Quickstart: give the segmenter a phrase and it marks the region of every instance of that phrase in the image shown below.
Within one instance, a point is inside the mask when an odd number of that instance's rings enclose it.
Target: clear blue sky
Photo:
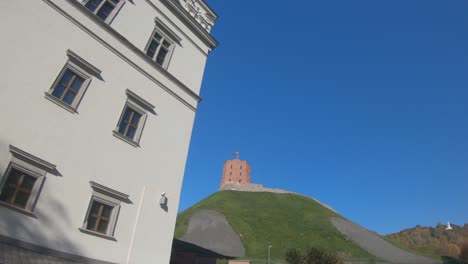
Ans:
[[[252,181],[266,186],[285,189],[314,197],[332,206],[345,217],[382,234],[394,232],[417,225],[434,225],[440,222],[468,223],[468,0],[354,1],[278,1],[210,0],[210,4],[220,17],[212,33],[221,44],[209,57],[202,89],[203,99],[196,117],[184,180],[179,210],[184,210],[218,190],[224,160],[232,158],[233,151],[239,151],[242,159],[248,159],[252,168]]]

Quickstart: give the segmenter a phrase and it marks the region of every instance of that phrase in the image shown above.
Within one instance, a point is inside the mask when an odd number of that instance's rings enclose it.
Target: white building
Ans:
[[[32,258],[31,263],[39,263],[34,258],[50,258],[45,263],[169,263],[173,235],[185,165],[207,55],[218,44],[209,32],[218,16],[201,0],[15,0],[0,2],[0,30],[2,34],[0,49],[0,258],[2,264],[16,263],[11,250]]]

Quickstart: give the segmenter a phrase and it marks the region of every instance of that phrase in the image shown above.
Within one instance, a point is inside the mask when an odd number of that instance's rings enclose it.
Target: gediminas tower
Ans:
[[[231,160],[227,160],[224,165],[220,188],[222,188],[227,185],[235,184],[242,185],[246,185],[250,184],[251,180],[250,165],[246,160],[239,160],[239,153],[235,151],[234,155],[237,157]]]

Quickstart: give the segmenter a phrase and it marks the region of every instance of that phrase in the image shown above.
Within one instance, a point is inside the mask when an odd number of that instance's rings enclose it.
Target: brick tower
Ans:
[[[245,160],[240,160],[238,151],[233,154],[237,157],[231,160],[227,160],[224,165],[221,183],[220,188],[222,188],[226,185],[232,184],[245,185],[250,184],[251,178],[250,171],[250,167],[249,163]]]

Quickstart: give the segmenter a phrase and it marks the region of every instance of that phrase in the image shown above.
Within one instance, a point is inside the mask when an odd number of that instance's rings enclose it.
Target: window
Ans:
[[[87,221],[86,229],[89,230],[105,234],[107,234],[108,229],[112,211],[115,207],[93,200],[91,204],[91,208],[88,214]]]
[[[126,108],[124,112],[123,117],[119,125],[118,132],[123,135],[132,140],[134,140],[135,136],[142,114],[139,113],[135,110],[130,107],[132,106],[126,106]]]
[[[69,68],[65,68],[65,70],[61,77],[53,89],[52,95],[61,101],[71,106],[75,99],[85,80],[85,79]]]
[[[113,134],[117,137],[134,146],[138,146],[141,138],[142,132],[144,126],[149,112],[154,113],[154,106],[142,98],[131,91],[127,89],[126,91],[127,97],[127,101],[124,106],[123,110]]]
[[[113,240],[115,240],[114,233],[118,216],[122,202],[129,203],[129,196],[127,195],[104,186],[91,180],[90,185],[93,190],[93,193],[88,208],[83,225],[80,229],[82,232]]]
[[[170,52],[172,44],[168,40],[168,39],[162,36],[162,34],[155,30],[155,31],[152,36],[146,50],[146,54],[151,58],[158,64],[161,66],[166,67],[167,63],[165,63],[169,52]]]
[[[16,209],[21,212],[31,213],[33,210],[38,197],[40,188],[47,172],[55,173],[55,165],[49,163],[22,150],[10,145],[10,152],[13,156],[0,185],[0,204],[8,207],[12,209]]]
[[[159,65],[166,69],[167,69],[171,55],[172,55],[175,46],[174,43],[180,43],[181,39],[161,21],[157,17],[155,20],[156,25],[146,46],[145,51],[146,55],[149,57]]]
[[[15,168],[11,168],[7,176],[6,181],[4,187],[0,196],[0,200],[22,208],[26,208],[27,203],[30,197],[35,182],[37,178],[32,176],[25,172],[19,170]]]
[[[98,17],[108,24],[112,21],[116,14],[123,4],[125,0],[84,0],[84,6]]]
[[[97,76],[99,79],[102,72],[68,49],[67,54],[69,59],[50,89],[46,93],[45,91],[46,98],[72,113],[76,113],[78,105],[88,86],[91,81],[91,76]]]

